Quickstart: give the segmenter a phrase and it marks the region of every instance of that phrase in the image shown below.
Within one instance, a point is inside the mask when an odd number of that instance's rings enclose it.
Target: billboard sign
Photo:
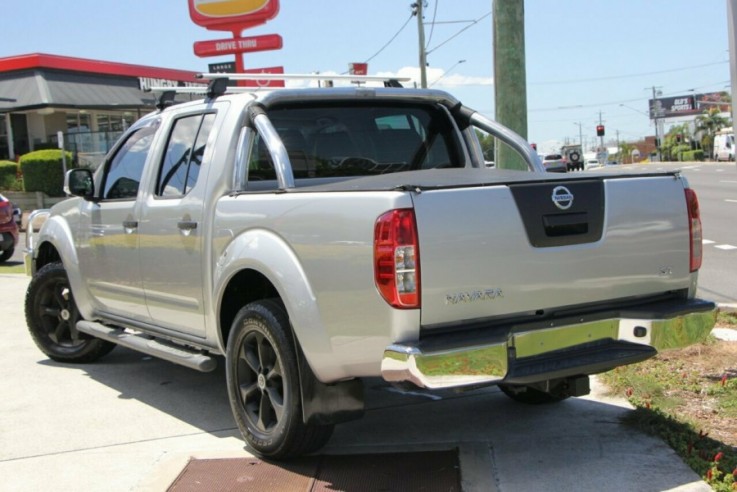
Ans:
[[[190,16],[194,23],[211,30],[230,31],[236,34],[245,29],[263,24],[277,15],[279,11],[279,0],[188,0]]]
[[[670,118],[697,115],[701,114],[706,110],[712,107],[719,107],[721,112],[725,112],[729,111],[730,103],[723,100],[724,93],[714,92],[715,93],[692,94],[668,97],[663,97],[653,100],[649,99],[649,113],[651,119],[660,118]]]
[[[277,34],[266,35],[247,37],[237,37],[230,39],[200,41],[193,43],[194,52],[197,56],[202,57],[215,56],[272,50],[277,50],[283,48],[283,40],[281,36]]]

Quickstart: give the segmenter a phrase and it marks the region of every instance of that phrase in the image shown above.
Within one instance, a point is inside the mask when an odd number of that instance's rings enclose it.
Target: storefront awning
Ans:
[[[36,69],[32,70],[0,74],[0,112],[10,112],[35,110],[47,107],[85,109],[110,109],[114,108],[127,109],[153,109],[156,99],[154,94],[142,91],[139,87],[138,79],[132,77],[126,78],[94,74],[62,72],[51,70]]]

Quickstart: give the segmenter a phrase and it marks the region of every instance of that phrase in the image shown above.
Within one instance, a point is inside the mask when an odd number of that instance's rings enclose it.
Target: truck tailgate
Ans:
[[[539,182],[523,182],[461,188],[429,189],[415,195],[414,202],[418,230],[421,273],[422,327],[431,328],[525,313],[543,315],[560,308],[586,305],[619,299],[645,297],[689,288],[694,276],[689,272],[690,243],[683,181],[673,174],[658,176],[610,177],[602,176]]]

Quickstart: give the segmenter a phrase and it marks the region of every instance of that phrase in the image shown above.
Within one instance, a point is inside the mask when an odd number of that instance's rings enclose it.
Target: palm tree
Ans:
[[[701,115],[696,118],[696,130],[702,132],[701,142],[704,155],[708,156],[712,155],[714,135],[721,129],[730,125],[731,123],[728,119],[722,116],[718,107],[713,107],[704,111]]]

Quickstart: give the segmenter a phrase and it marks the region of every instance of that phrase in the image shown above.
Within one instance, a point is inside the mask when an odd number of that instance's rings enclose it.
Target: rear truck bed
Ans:
[[[485,384],[522,385],[548,380],[594,374],[651,357],[661,349],[684,346],[704,339],[714,325],[717,307],[711,302],[694,299],[700,256],[701,232],[696,199],[679,173],[614,176],[594,173],[575,177],[520,175],[499,183],[474,183],[464,187],[445,186],[441,178],[412,186],[417,235],[421,316],[421,327],[418,339],[400,340],[385,349],[380,373],[388,382],[407,382],[423,388],[463,387]]]

